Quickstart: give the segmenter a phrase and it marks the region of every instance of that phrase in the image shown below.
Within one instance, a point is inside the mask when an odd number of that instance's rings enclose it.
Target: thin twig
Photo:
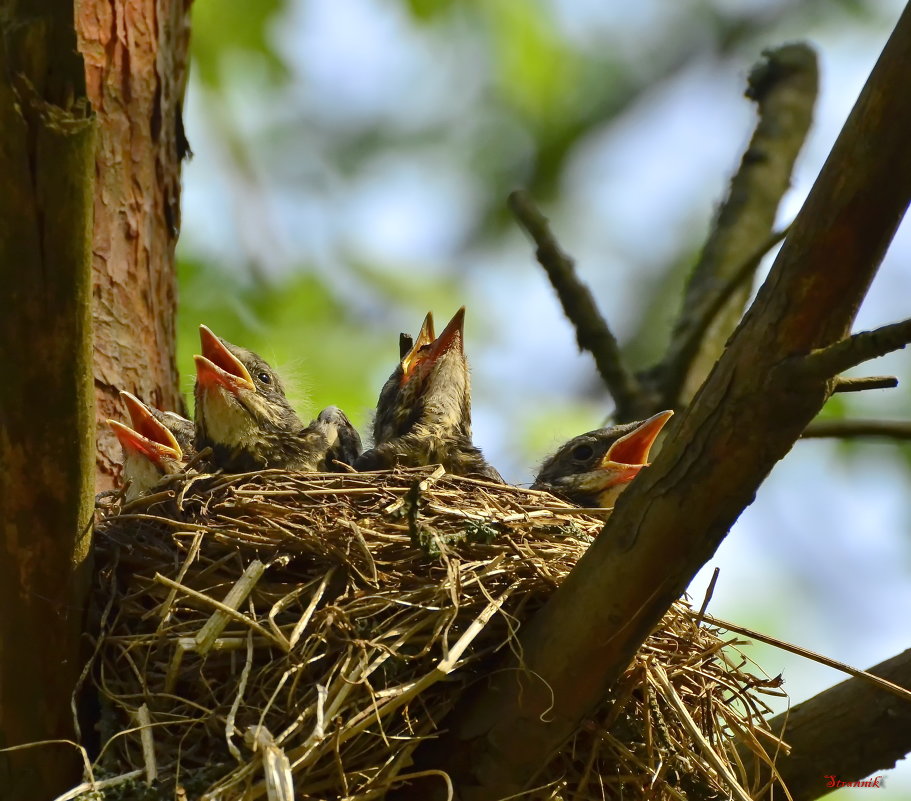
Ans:
[[[266,565],[257,559],[251,562],[221,602],[223,607],[233,609],[238,615],[240,606],[253,590],[255,586],[266,570]],[[231,616],[219,607],[211,616],[197,633],[195,637],[195,651],[204,657],[227,626]],[[283,642],[286,651],[290,650],[290,644],[281,636],[277,636],[273,639]]]
[[[799,370],[806,375],[825,379],[832,378],[843,372],[864,362],[903,348],[911,341],[911,318],[903,321],[878,328],[871,331],[860,332],[827,347],[812,352],[800,360]]]
[[[224,613],[228,616],[249,627],[269,641],[275,644],[284,652],[290,650],[288,643],[279,638],[256,622],[250,619],[242,613],[191,588],[180,584],[159,573],[155,573],[154,580],[161,583],[170,588],[175,588],[189,597]]]
[[[509,194],[508,204],[511,211],[536,244],[536,256],[557,293],[565,314],[575,328],[579,348],[590,352],[595,360],[597,368],[616,404],[618,419],[626,419],[631,413],[634,417],[642,404],[642,386],[625,364],[617,341],[600,311],[589,289],[576,275],[574,262],[562,249],[551,232],[547,218],[543,215],[527,192],[520,190]]]
[[[702,624],[703,619],[714,592],[720,572],[720,568],[715,567],[701,606],[695,620],[697,626]]]
[[[827,420],[815,421],[808,426],[800,437],[806,439],[817,438],[857,438],[880,437],[898,440],[911,440],[911,421],[870,420],[858,419],[847,419],[843,420]]]
[[[858,669],[810,650],[739,625],[722,620],[706,613],[703,617],[705,622],[719,628],[738,633],[840,671],[856,678],[864,680],[906,701],[911,701],[911,691],[880,677],[863,670]]]
[[[889,389],[897,387],[899,383],[898,378],[894,376],[847,377],[837,376],[835,379],[835,385],[832,391],[834,393],[856,392],[877,389]]]
[[[152,728],[152,722],[147,703],[142,703],[136,713],[145,769],[146,784],[150,785],[158,779],[158,772],[155,754],[154,739]]]
[[[454,797],[454,790],[451,779],[447,773],[440,770],[431,769],[407,774],[398,774],[395,778],[393,784],[398,784],[424,777],[435,776],[442,779],[446,787],[447,794],[446,801],[451,801]]]
[[[143,775],[143,769],[137,769],[123,774],[106,779],[85,782],[73,788],[56,798],[55,801],[73,801],[90,793],[114,788],[119,785],[134,781]]]

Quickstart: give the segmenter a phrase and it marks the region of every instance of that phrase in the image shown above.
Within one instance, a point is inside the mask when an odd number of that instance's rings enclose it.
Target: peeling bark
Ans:
[[[99,121],[94,208],[93,291],[95,337],[94,370],[98,429],[97,490],[109,489],[117,482],[121,453],[115,437],[103,423],[107,417],[122,418],[118,390],[125,389],[158,407],[184,411],[179,389],[175,352],[176,279],[174,269],[174,254],[180,222],[180,166],[187,149],[180,116],[186,78],[189,37],[189,0],[75,0],[78,48],[84,57],[87,92]]]
[[[0,747],[46,743],[0,754],[0,799],[48,801],[78,781],[82,762],[74,746],[62,742],[76,739],[71,697],[83,663],[79,645],[90,578],[89,552],[94,490],[113,486],[120,449],[104,426],[96,453],[95,419],[120,415],[116,390],[126,388],[160,406],[179,407],[174,349],[175,280],[173,262],[179,219],[179,168],[185,149],[180,114],[187,60],[189,0],[76,0],[75,5],[57,0],[9,0],[0,19],[0,258],[0,360],[4,374],[0,386],[0,660]]]

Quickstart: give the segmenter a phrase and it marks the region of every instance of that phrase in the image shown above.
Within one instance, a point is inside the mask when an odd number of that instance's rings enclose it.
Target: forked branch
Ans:
[[[742,315],[750,293],[752,278],[764,255],[786,234],[772,231],[780,200],[790,186],[793,167],[809,129],[818,89],[817,58],[812,48],[799,42],[764,51],[762,61],[751,71],[747,96],[757,102],[759,118],[751,140],[686,287],[682,305],[667,352],[653,373],[660,395],[660,408],[679,408],[687,403],[706,377]]]
[[[776,462],[787,453],[830,396],[833,376],[863,355],[893,349],[903,336],[880,335],[875,346],[863,344],[870,337],[850,338],[854,345],[831,348],[845,337],[911,198],[911,160],[906,157],[911,134],[911,75],[907,54],[911,49],[911,5],[901,17],[754,302],[686,413],[679,415],[655,461],[621,497],[601,534],[544,607],[519,632],[521,660],[508,654],[501,669],[490,674],[474,696],[458,707],[436,747],[450,770],[463,800],[503,798],[523,790],[584,717],[600,702],[667,609],[714,552]],[[798,353],[836,353],[818,359],[818,369],[797,386],[779,367]]]

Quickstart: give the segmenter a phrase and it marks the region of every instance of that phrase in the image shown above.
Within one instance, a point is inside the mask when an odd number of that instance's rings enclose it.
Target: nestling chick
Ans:
[[[319,471],[338,471],[340,463],[353,467],[361,453],[361,440],[357,431],[340,407],[330,406],[322,410],[318,416],[304,432],[311,431],[324,439],[325,445],[321,444],[315,450],[317,454],[322,454],[314,470]]]
[[[193,455],[193,423],[174,412],[163,412],[149,407],[129,392],[121,391],[120,396],[126,407],[131,419],[130,427],[113,419],[107,421],[120,442],[124,452],[124,482],[126,486],[125,500],[129,501],[149,492],[167,475],[171,475],[183,471],[186,461]]]
[[[439,337],[434,337],[433,318],[428,314],[413,345],[404,355],[381,391],[374,421],[374,447],[362,455],[356,464],[359,471],[390,468],[396,465],[419,466],[439,463],[455,475],[475,475],[499,482],[504,481],[497,471],[487,463],[479,449],[471,442],[470,377],[463,346],[464,307],[458,310]]]
[[[647,464],[650,449],[661,430],[672,415],[673,411],[664,411],[644,421],[599,429],[573,438],[543,463],[531,489],[548,491],[557,496],[583,507],[612,508],[620,494]]]
[[[279,468],[309,472],[327,470],[327,462],[344,461],[353,462],[360,448],[359,436],[343,412],[331,406],[306,428],[286,398],[284,387],[277,373],[257,354],[221,339],[205,326],[200,325],[202,354],[195,356],[197,378],[195,390],[196,404],[196,447],[212,447],[212,464],[229,472],[244,472],[268,468]]]

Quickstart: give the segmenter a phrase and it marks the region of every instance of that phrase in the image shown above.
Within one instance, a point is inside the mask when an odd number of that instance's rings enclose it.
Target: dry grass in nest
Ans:
[[[110,798],[173,798],[177,785],[192,799],[377,799],[408,776],[411,753],[434,732],[469,682],[490,669],[506,648],[516,648],[515,629],[546,600],[601,529],[603,521],[542,493],[449,476],[432,467],[373,474],[290,474],[277,471],[179,480],[170,489],[103,516],[97,528],[102,628],[92,674],[103,699],[102,754],[98,762],[109,776],[141,772],[133,791],[114,780]],[[739,774],[733,735],[773,751],[778,740],[763,728],[761,694],[776,684],[744,672],[745,659],[681,602],[649,638],[611,695],[539,777],[539,788],[525,797],[560,799],[700,799],[737,797],[746,778]]]

